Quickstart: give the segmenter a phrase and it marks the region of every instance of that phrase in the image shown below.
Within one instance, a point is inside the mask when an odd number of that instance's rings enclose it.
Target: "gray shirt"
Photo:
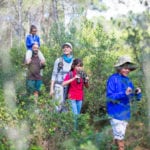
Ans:
[[[73,61],[73,59],[71,63],[69,63],[65,62],[61,57],[59,58],[57,58],[54,64],[54,66],[51,79],[53,82],[54,80],[56,84],[57,83],[61,84],[63,81],[67,73],[70,71],[71,67]],[[63,65],[62,69],[58,70],[58,65],[60,62],[64,64]]]

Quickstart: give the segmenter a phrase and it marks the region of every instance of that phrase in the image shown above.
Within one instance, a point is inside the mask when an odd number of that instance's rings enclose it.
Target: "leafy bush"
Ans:
[[[43,80],[44,84],[36,105],[34,101],[34,96],[27,95],[25,87],[25,82],[26,80],[24,75],[25,71],[25,67],[22,65],[22,61],[26,52],[24,44],[19,47],[15,45],[10,51],[12,66],[8,72],[0,72],[0,77],[4,80],[0,80],[0,121],[1,119],[0,129],[2,130],[9,125],[9,127],[16,127],[18,130],[27,122],[28,129],[23,129],[29,133],[23,138],[23,142],[26,143],[30,150],[40,150],[49,147],[53,150],[61,149],[77,150],[89,150],[87,149],[99,150],[110,149],[112,139],[108,117],[106,113],[105,102],[105,87],[108,76],[114,72],[113,64],[118,56],[127,53],[133,55],[133,51],[134,47],[126,45],[126,40],[125,31],[120,29],[120,34],[116,35],[112,32],[106,32],[101,24],[95,24],[89,21],[85,20],[81,23],[81,27],[76,27],[76,23],[70,28],[70,32],[66,32],[64,26],[53,26],[50,31],[50,38],[46,40],[46,43],[42,45],[40,49],[43,53],[46,59],[46,67],[44,70]],[[74,56],[83,59],[85,70],[89,76],[90,80],[90,85],[89,89],[85,89],[85,97],[83,103],[82,113],[79,118],[79,126],[78,130],[74,130],[74,122],[72,113],[70,111],[66,113],[56,113],[53,101],[49,96],[49,88],[52,71],[55,59],[62,54],[61,45],[65,42],[71,42],[73,45],[73,50]],[[146,117],[148,113],[145,108],[147,101],[145,95],[143,95],[143,101],[132,104],[132,114],[133,118],[132,122],[134,127],[130,126],[127,137],[130,137],[133,143],[128,143],[128,147],[137,146],[136,141],[131,138],[133,135],[137,140],[141,135],[141,137],[138,141],[138,145],[145,147],[149,147],[149,143],[146,139],[149,137],[145,135],[148,122]],[[14,100],[15,110],[10,110],[6,104],[6,96],[3,87],[7,81],[10,81],[14,83],[14,97],[9,97]],[[2,132],[0,138],[0,149],[15,149],[15,143],[13,143],[13,139],[8,138],[6,132]],[[140,86],[144,89],[141,79],[143,76],[142,72],[138,73],[139,70],[130,75],[135,84]],[[137,135],[138,125],[142,126],[143,132],[141,129]],[[137,44],[136,39],[131,39]],[[8,95],[12,93],[7,91]],[[140,56],[138,53],[137,58]]]

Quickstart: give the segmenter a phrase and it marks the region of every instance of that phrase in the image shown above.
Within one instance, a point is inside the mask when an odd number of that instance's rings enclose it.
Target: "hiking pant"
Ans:
[[[54,96],[54,101],[53,99],[55,106],[55,108],[57,112],[66,112],[67,110],[66,106],[65,105],[66,103],[67,87],[64,87],[60,84],[55,84],[54,89],[55,93]]]
[[[39,92],[42,84],[42,80],[27,80],[26,83],[26,87],[28,94],[34,94],[34,92]]]

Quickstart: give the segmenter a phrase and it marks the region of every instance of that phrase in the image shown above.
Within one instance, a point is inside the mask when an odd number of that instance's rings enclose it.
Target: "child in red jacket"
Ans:
[[[88,87],[88,78],[83,71],[83,64],[81,60],[79,59],[75,59],[73,62],[72,67],[71,65],[71,70],[66,76],[63,83],[61,84],[64,86],[70,84],[69,87],[68,96],[71,102],[72,108],[72,112],[75,114],[80,114],[81,109],[82,105],[82,103],[84,95],[83,86]],[[73,75],[70,75],[71,74]],[[73,77],[70,77],[71,76]]]
[[[84,85],[87,89],[89,85],[88,82],[89,78],[87,76],[83,71],[83,63],[81,59],[74,59],[73,63],[72,64],[70,72],[67,74],[62,84],[64,86],[68,85],[69,84],[68,98],[69,98],[71,103],[72,111],[75,116],[79,115],[81,110],[83,98],[84,96]],[[76,121],[75,121],[76,123],[78,122]]]

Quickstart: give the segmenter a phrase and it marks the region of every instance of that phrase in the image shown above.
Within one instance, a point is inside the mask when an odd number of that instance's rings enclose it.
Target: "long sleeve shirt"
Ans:
[[[107,111],[110,116],[116,119],[121,120],[129,120],[130,118],[130,101],[135,97],[136,100],[140,100],[141,98],[141,93],[137,94],[134,94],[134,92],[132,94],[128,95],[126,95],[126,89],[129,87],[134,91],[134,86],[130,79],[129,78],[118,73],[114,73],[116,74],[111,75],[108,80],[107,83],[107,88],[106,94],[107,102]]]
[[[80,80],[80,82],[77,82],[77,79],[76,79],[69,84],[69,87],[68,96],[70,100],[83,100],[84,94],[83,87],[84,89],[84,81],[81,77]],[[65,77],[64,81],[70,80],[71,78],[75,77],[77,73],[76,70],[72,70],[74,71],[69,72]],[[72,77],[70,77],[70,73],[72,73]]]
[[[26,37],[26,46],[27,50],[32,50],[32,47],[35,42],[37,42],[40,48],[40,37],[38,35],[34,35],[30,34]]]
[[[70,71],[71,67],[73,61],[73,59],[71,63],[69,63],[65,62],[61,57],[59,58],[57,58],[54,64],[52,75],[51,79],[53,82],[54,80],[56,84],[57,83],[61,84],[63,81],[67,73]],[[62,63],[62,67],[59,68],[60,64],[59,66],[59,63]]]

